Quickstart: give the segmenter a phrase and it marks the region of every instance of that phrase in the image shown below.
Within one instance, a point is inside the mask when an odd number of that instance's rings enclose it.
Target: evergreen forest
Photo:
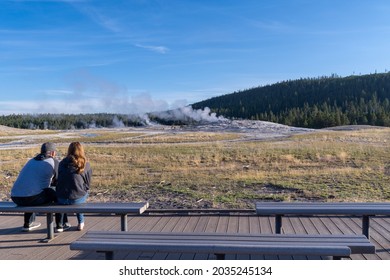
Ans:
[[[334,75],[329,77],[307,78],[285,81],[270,85],[253,88],[213,98],[193,104],[192,108],[196,109],[208,107],[211,111],[228,118],[259,120],[269,121],[294,126],[312,128],[320,128],[344,125],[363,125],[390,126],[390,72],[365,75],[356,75],[345,77]]]

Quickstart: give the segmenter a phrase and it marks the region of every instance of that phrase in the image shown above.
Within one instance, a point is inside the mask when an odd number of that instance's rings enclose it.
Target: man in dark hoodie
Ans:
[[[42,144],[40,154],[29,160],[24,166],[15,182],[11,191],[11,198],[13,202],[20,206],[33,206],[40,205],[56,201],[56,191],[50,186],[55,186],[57,182],[59,161],[55,158],[56,152],[56,148],[54,144],[50,142]],[[30,231],[40,227],[40,223],[35,221],[35,213],[24,213],[24,224],[22,230],[25,231]]]

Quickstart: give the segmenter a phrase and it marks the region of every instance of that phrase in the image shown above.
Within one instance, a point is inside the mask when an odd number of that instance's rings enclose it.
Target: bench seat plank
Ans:
[[[288,214],[311,215],[325,214],[327,215],[331,214],[348,215],[390,215],[390,203],[341,203],[329,203],[323,202],[315,203],[309,202],[305,203],[293,202],[256,202],[256,211],[258,215],[273,215],[280,214],[278,215]]]
[[[362,216],[362,233],[369,239],[369,228],[370,216],[382,215],[386,216],[390,215],[390,203],[365,203],[343,202],[334,203],[320,202],[256,202],[255,206],[257,215],[261,216],[264,215],[275,215],[275,233],[281,233],[282,221],[282,215],[306,215],[310,216],[315,215],[349,215]]]
[[[78,240],[69,245],[71,250],[90,250],[108,252],[106,257],[111,258],[114,251],[132,251],[153,252],[176,253],[213,253],[217,255],[233,254],[287,255],[301,255],[346,257],[353,253],[375,253],[375,247],[364,236],[358,235],[281,235],[263,234],[259,235],[241,234],[207,233],[162,233],[140,232],[96,232],[90,231]]]
[[[12,202],[0,202],[0,212],[31,212],[54,213],[66,213],[70,212],[77,213],[104,213],[127,214],[133,213],[136,214],[140,214],[144,212],[149,206],[147,202],[141,203],[129,203],[125,202],[121,203],[105,203],[91,202],[80,204],[67,205],[49,204],[37,206],[18,206]]]
[[[83,240],[97,241],[102,238],[108,241],[121,242],[130,238],[133,240],[152,240],[169,241],[173,240],[179,242],[185,242],[189,241],[194,242],[227,242],[231,243],[236,242],[253,242],[258,243],[259,241],[277,245],[283,243],[306,244],[314,245],[320,243],[332,246],[348,244],[353,254],[357,253],[361,254],[366,253],[368,254],[375,253],[375,249],[374,245],[370,243],[364,235],[294,235],[288,234],[284,235],[266,234],[240,234],[210,233],[158,233],[119,232],[108,236],[103,232],[88,232],[88,235],[83,236]]]

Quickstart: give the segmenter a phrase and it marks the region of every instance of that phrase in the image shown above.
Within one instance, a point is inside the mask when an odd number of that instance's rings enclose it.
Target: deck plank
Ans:
[[[205,228],[205,232],[215,232],[217,231],[217,227],[219,222],[219,216],[210,216],[209,218],[208,216],[208,221],[206,226]]]
[[[273,233],[275,232],[274,227],[274,218],[266,217],[257,216],[258,220],[258,221],[260,225],[260,232],[263,233]]]

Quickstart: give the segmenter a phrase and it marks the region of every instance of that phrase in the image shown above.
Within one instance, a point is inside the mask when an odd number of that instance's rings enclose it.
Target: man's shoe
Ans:
[[[69,223],[65,223],[63,226],[64,231],[69,230],[71,228],[71,224]]]
[[[41,225],[41,223],[37,222],[33,222],[29,224],[28,227],[25,227],[25,225],[22,229],[22,231],[27,232],[28,232],[40,227]]]
[[[62,232],[67,230],[71,228],[71,225],[69,223],[65,223],[65,224],[61,226],[57,226],[56,230],[58,231],[56,232]]]

